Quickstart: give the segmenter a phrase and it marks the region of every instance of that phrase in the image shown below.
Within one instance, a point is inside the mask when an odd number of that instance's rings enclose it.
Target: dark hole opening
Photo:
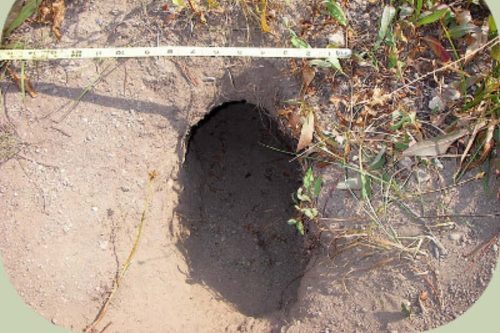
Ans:
[[[219,297],[232,304],[242,313],[249,316],[259,317],[284,308],[293,303],[308,258],[303,249],[303,238],[285,222],[295,214],[290,195],[299,187],[302,172],[297,162],[290,162],[291,157],[272,148],[290,150],[290,141],[279,130],[275,121],[264,112],[253,105],[245,103],[230,103],[213,110],[208,117],[193,129],[180,179],[183,186],[178,208],[182,223],[189,233],[178,245],[185,257],[190,268],[189,277],[192,283],[201,283],[209,287]]]

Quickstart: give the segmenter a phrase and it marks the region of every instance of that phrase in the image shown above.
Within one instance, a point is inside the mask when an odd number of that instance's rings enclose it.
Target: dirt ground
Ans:
[[[2,96],[1,131],[15,152],[0,156],[0,253],[10,280],[28,305],[54,324],[80,332],[93,322],[113,288],[113,284],[129,254],[146,206],[145,225],[135,256],[105,316],[94,331],[124,332],[414,332],[440,326],[459,316],[478,299],[491,278],[498,255],[499,224],[497,214],[496,181],[491,178],[489,193],[480,180],[422,196],[411,208],[424,217],[448,212],[449,216],[438,219],[412,218],[403,210],[391,205],[388,220],[401,238],[429,234],[437,240],[413,255],[393,249],[382,251],[375,246],[341,247],[335,235],[349,228],[364,230],[374,227],[350,192],[336,189],[345,171],[332,166],[315,169],[324,181],[318,204],[321,221],[331,232],[322,233],[319,240],[300,236],[285,222],[295,214],[291,194],[299,187],[304,170],[291,157],[268,147],[290,150],[291,139],[282,133],[277,114],[282,103],[301,94],[301,75],[292,72],[287,60],[209,59],[151,59],[64,61],[29,64],[28,71],[39,96],[23,98],[15,85],[5,78],[0,82]],[[61,42],[56,42],[47,27],[25,25],[18,33],[33,47],[76,47],[126,45],[201,45],[266,46],[287,45],[288,35],[281,31],[274,36],[262,34],[258,25],[250,24],[239,11],[207,15],[208,26],[188,16],[169,21],[160,1],[68,1]],[[451,185],[455,161],[446,161],[444,168],[418,178],[409,173],[409,185],[421,192]],[[301,2],[293,1],[283,11],[293,22],[302,16]],[[413,313],[408,317],[402,310],[402,303]],[[364,5],[364,14],[374,9]],[[338,88],[346,85],[339,77]]]

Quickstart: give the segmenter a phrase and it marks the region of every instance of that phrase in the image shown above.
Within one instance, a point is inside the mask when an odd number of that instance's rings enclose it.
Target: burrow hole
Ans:
[[[223,104],[214,110],[192,130],[189,140],[186,158],[181,174],[182,189],[178,212],[183,225],[190,233],[178,245],[186,259],[190,269],[189,276],[192,283],[200,283],[211,289],[217,296],[236,307],[243,315],[261,317],[289,306],[295,301],[298,287],[308,259],[303,248],[303,238],[285,222],[295,214],[291,196],[300,184],[302,172],[297,162],[291,161],[291,156],[277,150],[290,151],[290,139],[281,133],[274,119],[254,105],[242,102]]]

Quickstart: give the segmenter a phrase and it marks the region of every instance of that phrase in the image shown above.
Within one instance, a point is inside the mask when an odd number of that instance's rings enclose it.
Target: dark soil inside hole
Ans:
[[[301,173],[298,163],[290,162],[291,156],[272,150],[266,146],[282,149],[290,149],[272,119],[252,105],[244,103],[231,103],[215,110],[195,128],[191,137],[181,179],[183,187],[178,212],[189,234],[178,245],[185,256],[190,268],[190,277],[194,283],[201,283],[212,289],[217,296],[232,304],[243,314],[258,317],[286,307],[294,301],[301,276],[308,261],[303,248],[303,239],[286,222],[294,213],[291,195],[300,185]]]

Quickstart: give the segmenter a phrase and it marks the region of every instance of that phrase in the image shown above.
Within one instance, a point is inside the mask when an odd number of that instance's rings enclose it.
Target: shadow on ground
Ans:
[[[290,161],[291,156],[273,150],[265,145],[287,150],[286,145],[270,118],[251,105],[243,103],[232,103],[215,110],[192,132],[185,164],[181,173],[181,182],[184,188],[179,203],[178,213],[190,235],[177,244],[189,264],[191,282],[205,284],[219,297],[232,304],[243,314],[258,317],[282,308],[293,302],[307,259],[303,251],[302,239],[286,222],[294,213],[291,196],[300,184],[300,169],[298,164]]]

